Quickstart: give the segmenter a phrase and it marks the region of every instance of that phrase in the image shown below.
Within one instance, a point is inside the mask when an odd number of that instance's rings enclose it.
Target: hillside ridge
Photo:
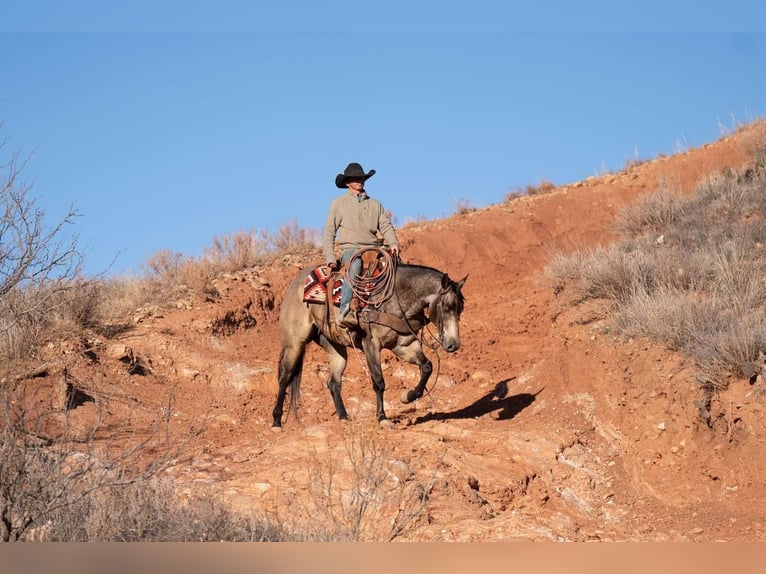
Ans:
[[[621,170],[437,220],[408,224],[398,230],[404,261],[440,268],[456,279],[468,275],[461,328],[462,348],[455,354],[431,353],[438,375],[425,398],[406,406],[397,398],[418,379],[417,369],[384,353],[387,412],[395,424],[390,430],[376,427],[373,394],[361,352],[351,349],[342,391],[352,422],[338,422],[325,382],[329,372],[323,351],[312,347],[306,355],[300,420],[289,416],[280,434],[270,430],[279,350],[277,319],[282,293],[299,268],[313,263],[308,257],[291,256],[215,280],[216,297],[201,295],[173,310],[138,312],[127,329],[48,347],[48,361],[60,366],[38,380],[50,392],[43,398],[83,432],[99,417],[105,417],[100,437],[149,427],[167,408],[173,412],[173,433],[187,441],[182,454],[163,473],[177,480],[180,494],[211,487],[237,508],[313,522],[330,520],[315,504],[322,461],[335,461],[333,484],[351,489],[355,481],[353,444],[375,445],[398,489],[416,483],[428,486],[428,506],[395,539],[421,541],[538,540],[762,540],[765,526],[764,394],[745,381],[737,381],[716,401],[714,414],[727,424],[711,429],[699,421],[694,367],[682,357],[642,340],[623,340],[610,329],[608,309],[596,301],[573,307],[563,306],[541,275],[553,252],[592,248],[616,239],[612,224],[621,207],[666,182],[690,193],[703,178],[727,168],[740,169],[753,142],[763,138],[764,124],[757,122],[719,140],[681,153],[631,165]],[[390,518],[395,499],[386,497],[367,520],[376,540]],[[65,379],[94,399],[67,410],[62,404]]]

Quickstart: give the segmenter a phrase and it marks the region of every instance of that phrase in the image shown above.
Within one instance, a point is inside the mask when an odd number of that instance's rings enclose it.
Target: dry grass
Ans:
[[[761,358],[766,346],[766,180],[766,169],[758,158],[748,167],[715,175],[701,183],[692,197],[685,197],[664,184],[656,193],[625,209],[618,219],[617,227],[623,239],[615,244],[588,252],[554,255],[546,269],[546,275],[555,291],[575,304],[594,297],[613,302],[616,323],[624,335],[646,337],[695,359],[705,380],[722,388],[730,376],[748,377],[766,367]]]
[[[247,515],[234,511],[214,493],[201,493],[184,502],[178,498],[176,486],[171,480],[153,479],[117,487],[100,489],[77,503],[53,512],[39,534],[48,542],[242,542],[281,541],[287,536],[265,519]]]
[[[555,184],[547,180],[543,179],[539,184],[533,185],[527,185],[523,187],[515,188],[507,193],[504,199],[505,204],[523,196],[531,196],[552,193],[556,188]]]
[[[464,215],[476,211],[476,207],[472,203],[470,199],[463,197],[453,200],[453,215]]]

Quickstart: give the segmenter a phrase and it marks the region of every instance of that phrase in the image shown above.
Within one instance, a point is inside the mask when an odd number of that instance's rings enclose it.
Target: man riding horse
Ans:
[[[329,360],[328,387],[340,421],[348,418],[341,391],[350,346],[362,349],[376,398],[376,417],[380,425],[388,424],[384,401],[385,381],[381,364],[381,350],[387,349],[400,359],[418,367],[420,376],[415,387],[402,393],[401,401],[408,404],[422,397],[434,367],[423,351],[423,336],[428,332],[438,348],[454,354],[460,347],[459,319],[464,307],[462,288],[468,276],[456,282],[446,273],[431,267],[399,262],[399,244],[393,226],[379,201],[368,197],[363,185],[376,171],[365,172],[359,163],[351,163],[336,178],[336,186],[349,191],[332,201],[324,231],[324,252],[326,264],[301,270],[288,287],[280,305],[279,318],[279,334],[282,347],[279,358],[277,395],[273,412],[273,428],[281,428],[284,402],[290,389],[290,408],[297,412],[306,346],[314,342],[326,352]],[[341,289],[340,311],[344,329],[338,330],[333,320],[337,275],[327,272],[328,266],[338,270],[339,265],[335,255],[336,236],[342,260],[348,268]],[[356,293],[361,310],[358,316],[351,310],[352,298]],[[382,250],[378,233],[389,247]]]
[[[349,277],[355,277],[361,274],[362,259],[353,257],[359,249],[380,246],[379,233],[389,248],[393,257],[398,259],[399,243],[393,226],[381,203],[368,195],[365,189],[365,182],[376,173],[374,169],[366,173],[360,163],[349,163],[343,173],[337,175],[335,181],[336,187],[348,190],[344,194],[335,198],[331,204],[324,228],[323,249],[326,263],[336,271],[339,265],[335,252],[336,238],[340,254],[340,259],[347,267]],[[358,326],[358,319],[354,311],[350,309],[353,294],[350,281],[344,281],[341,288],[339,324],[347,328]]]

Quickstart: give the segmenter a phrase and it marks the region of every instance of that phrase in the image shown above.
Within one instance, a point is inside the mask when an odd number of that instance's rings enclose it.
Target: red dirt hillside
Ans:
[[[165,409],[171,409],[176,435],[188,441],[181,455],[166,472],[178,481],[180,494],[211,487],[238,508],[263,512],[281,521],[330,522],[330,510],[320,500],[331,499],[329,480],[349,493],[360,480],[359,461],[372,473],[379,461],[382,482],[360,537],[386,539],[401,494],[418,484],[429,500],[397,534],[396,540],[435,541],[530,540],[763,540],[766,532],[766,453],[764,434],[766,396],[760,386],[737,380],[713,402],[713,415],[728,422],[712,430],[700,420],[693,400],[700,398],[693,365],[680,356],[641,340],[623,340],[609,329],[609,317],[598,303],[566,308],[542,280],[542,271],[552,252],[609,243],[611,224],[620,208],[666,180],[688,191],[712,172],[743,166],[748,146],[765,131],[758,122],[720,140],[671,157],[663,157],[611,174],[447,218],[400,228],[404,261],[440,268],[456,279],[469,275],[464,290],[466,306],[461,323],[462,348],[453,355],[429,353],[439,374],[428,395],[410,406],[399,403],[399,395],[417,382],[417,369],[384,352],[387,413],[395,423],[390,429],[376,426],[374,397],[361,354],[351,351],[343,392],[352,422],[338,422],[326,385],[327,367],[323,352],[313,347],[305,359],[301,419],[289,415],[280,433],[270,430],[278,356],[277,315],[282,292],[304,261],[288,258],[273,267],[254,268],[215,281],[218,296],[179,302],[176,311],[138,311],[129,327],[113,335],[49,348],[52,360],[65,369],[67,379],[96,399],[68,411],[73,424],[87,425],[100,405],[108,404],[103,435],[140,433]],[[58,389],[63,369],[38,381]]]

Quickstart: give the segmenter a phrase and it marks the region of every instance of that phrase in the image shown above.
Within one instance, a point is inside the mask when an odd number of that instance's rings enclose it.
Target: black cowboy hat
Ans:
[[[338,188],[345,188],[348,179],[352,179],[363,178],[365,181],[377,172],[373,169],[366,173],[365,173],[360,163],[352,162],[345,168],[344,173],[336,175],[335,183]]]

